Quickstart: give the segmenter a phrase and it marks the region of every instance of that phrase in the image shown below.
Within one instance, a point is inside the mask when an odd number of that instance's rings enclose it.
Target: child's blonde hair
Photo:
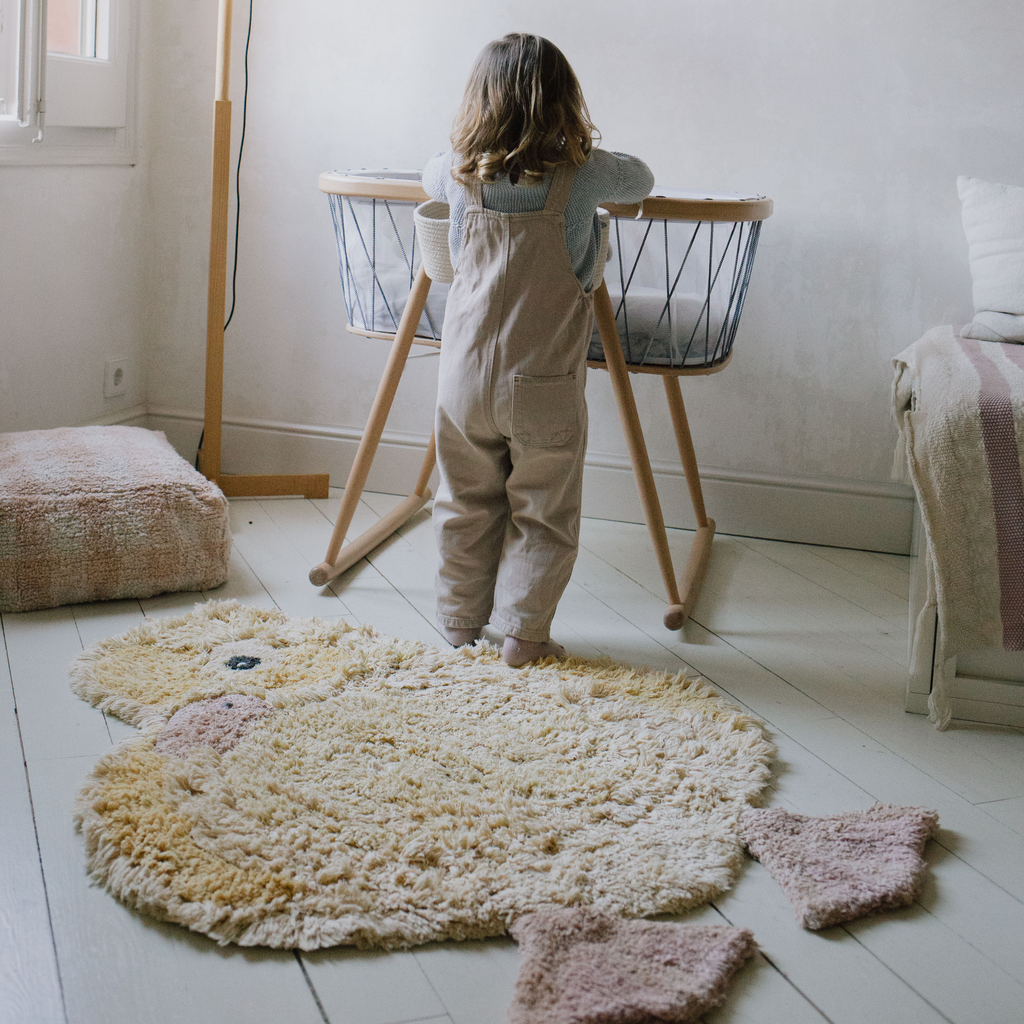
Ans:
[[[590,155],[596,130],[591,120],[576,76],[564,55],[553,43],[537,35],[512,33],[487,45],[476,60],[460,107],[456,115],[451,139],[454,152],[461,161],[453,169],[452,176],[464,185],[476,178],[489,184],[505,173],[525,185],[538,185],[546,172],[561,164],[583,165]]]

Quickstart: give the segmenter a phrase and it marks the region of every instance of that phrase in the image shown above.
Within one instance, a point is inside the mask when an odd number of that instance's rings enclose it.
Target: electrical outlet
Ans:
[[[125,395],[127,386],[127,359],[113,359],[106,361],[105,366],[104,387],[103,391],[105,399]]]

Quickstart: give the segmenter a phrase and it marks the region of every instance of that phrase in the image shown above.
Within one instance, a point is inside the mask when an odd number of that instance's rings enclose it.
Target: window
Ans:
[[[131,82],[131,0],[0,0],[0,88],[10,99],[0,104],[0,161],[22,163],[71,162],[106,163],[133,162]]]
[[[46,46],[48,54],[52,54],[105,60],[109,59],[109,4],[100,4],[93,0],[48,0]]]
[[[42,107],[42,79],[45,59],[42,36],[44,10],[42,0],[0,0],[0,121],[1,141],[18,143],[34,141],[39,135]]]

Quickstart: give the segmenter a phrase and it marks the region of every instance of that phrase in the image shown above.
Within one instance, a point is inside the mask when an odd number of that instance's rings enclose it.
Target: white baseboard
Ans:
[[[139,404],[124,408],[102,417],[91,419],[85,425],[108,426],[112,425],[147,426],[147,421],[149,410],[146,404]]]
[[[699,467],[707,514],[715,521],[718,533],[901,554],[910,554],[914,501],[912,488],[903,485],[802,479]],[[598,518],[634,522],[644,522],[629,459],[590,454],[584,479],[584,514]],[[666,526],[694,529],[696,524],[683,471],[680,465],[652,462]]]
[[[222,432],[222,468],[228,474],[330,473],[332,486],[344,486],[362,435],[359,429],[323,427],[270,421],[224,418]],[[429,438],[386,430],[379,447],[366,485],[369,490],[398,494],[410,492],[419,473]],[[150,406],[147,426],[163,431],[172,445],[187,461],[194,462],[203,424],[199,413]]]
[[[701,467],[701,475],[707,509],[721,533],[903,554],[910,554],[913,510],[913,490],[906,485],[798,479]],[[360,440],[360,430],[244,419],[224,419],[221,464],[227,473],[330,473],[332,485],[343,486]],[[591,517],[637,523],[644,521],[628,458],[589,453],[584,481],[584,514]],[[419,472],[428,437],[385,431],[366,487],[390,493],[409,493]],[[667,526],[693,529],[695,524],[682,467],[656,462],[652,464]],[[163,430],[172,444],[188,460],[193,462],[202,427],[201,413],[150,406],[146,424],[152,429]]]

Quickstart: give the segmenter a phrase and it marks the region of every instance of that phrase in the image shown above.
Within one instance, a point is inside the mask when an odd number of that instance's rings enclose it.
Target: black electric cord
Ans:
[[[245,139],[247,115],[247,97],[249,80],[248,65],[248,60],[252,26],[253,10],[253,0],[250,0],[247,33],[244,53],[243,74],[244,85],[243,94],[242,124],[238,155],[236,166],[236,192],[235,233],[232,278],[232,296],[231,307],[225,323],[225,330],[230,323],[235,310],[236,300],[236,287],[238,263],[240,211],[240,172]]]

